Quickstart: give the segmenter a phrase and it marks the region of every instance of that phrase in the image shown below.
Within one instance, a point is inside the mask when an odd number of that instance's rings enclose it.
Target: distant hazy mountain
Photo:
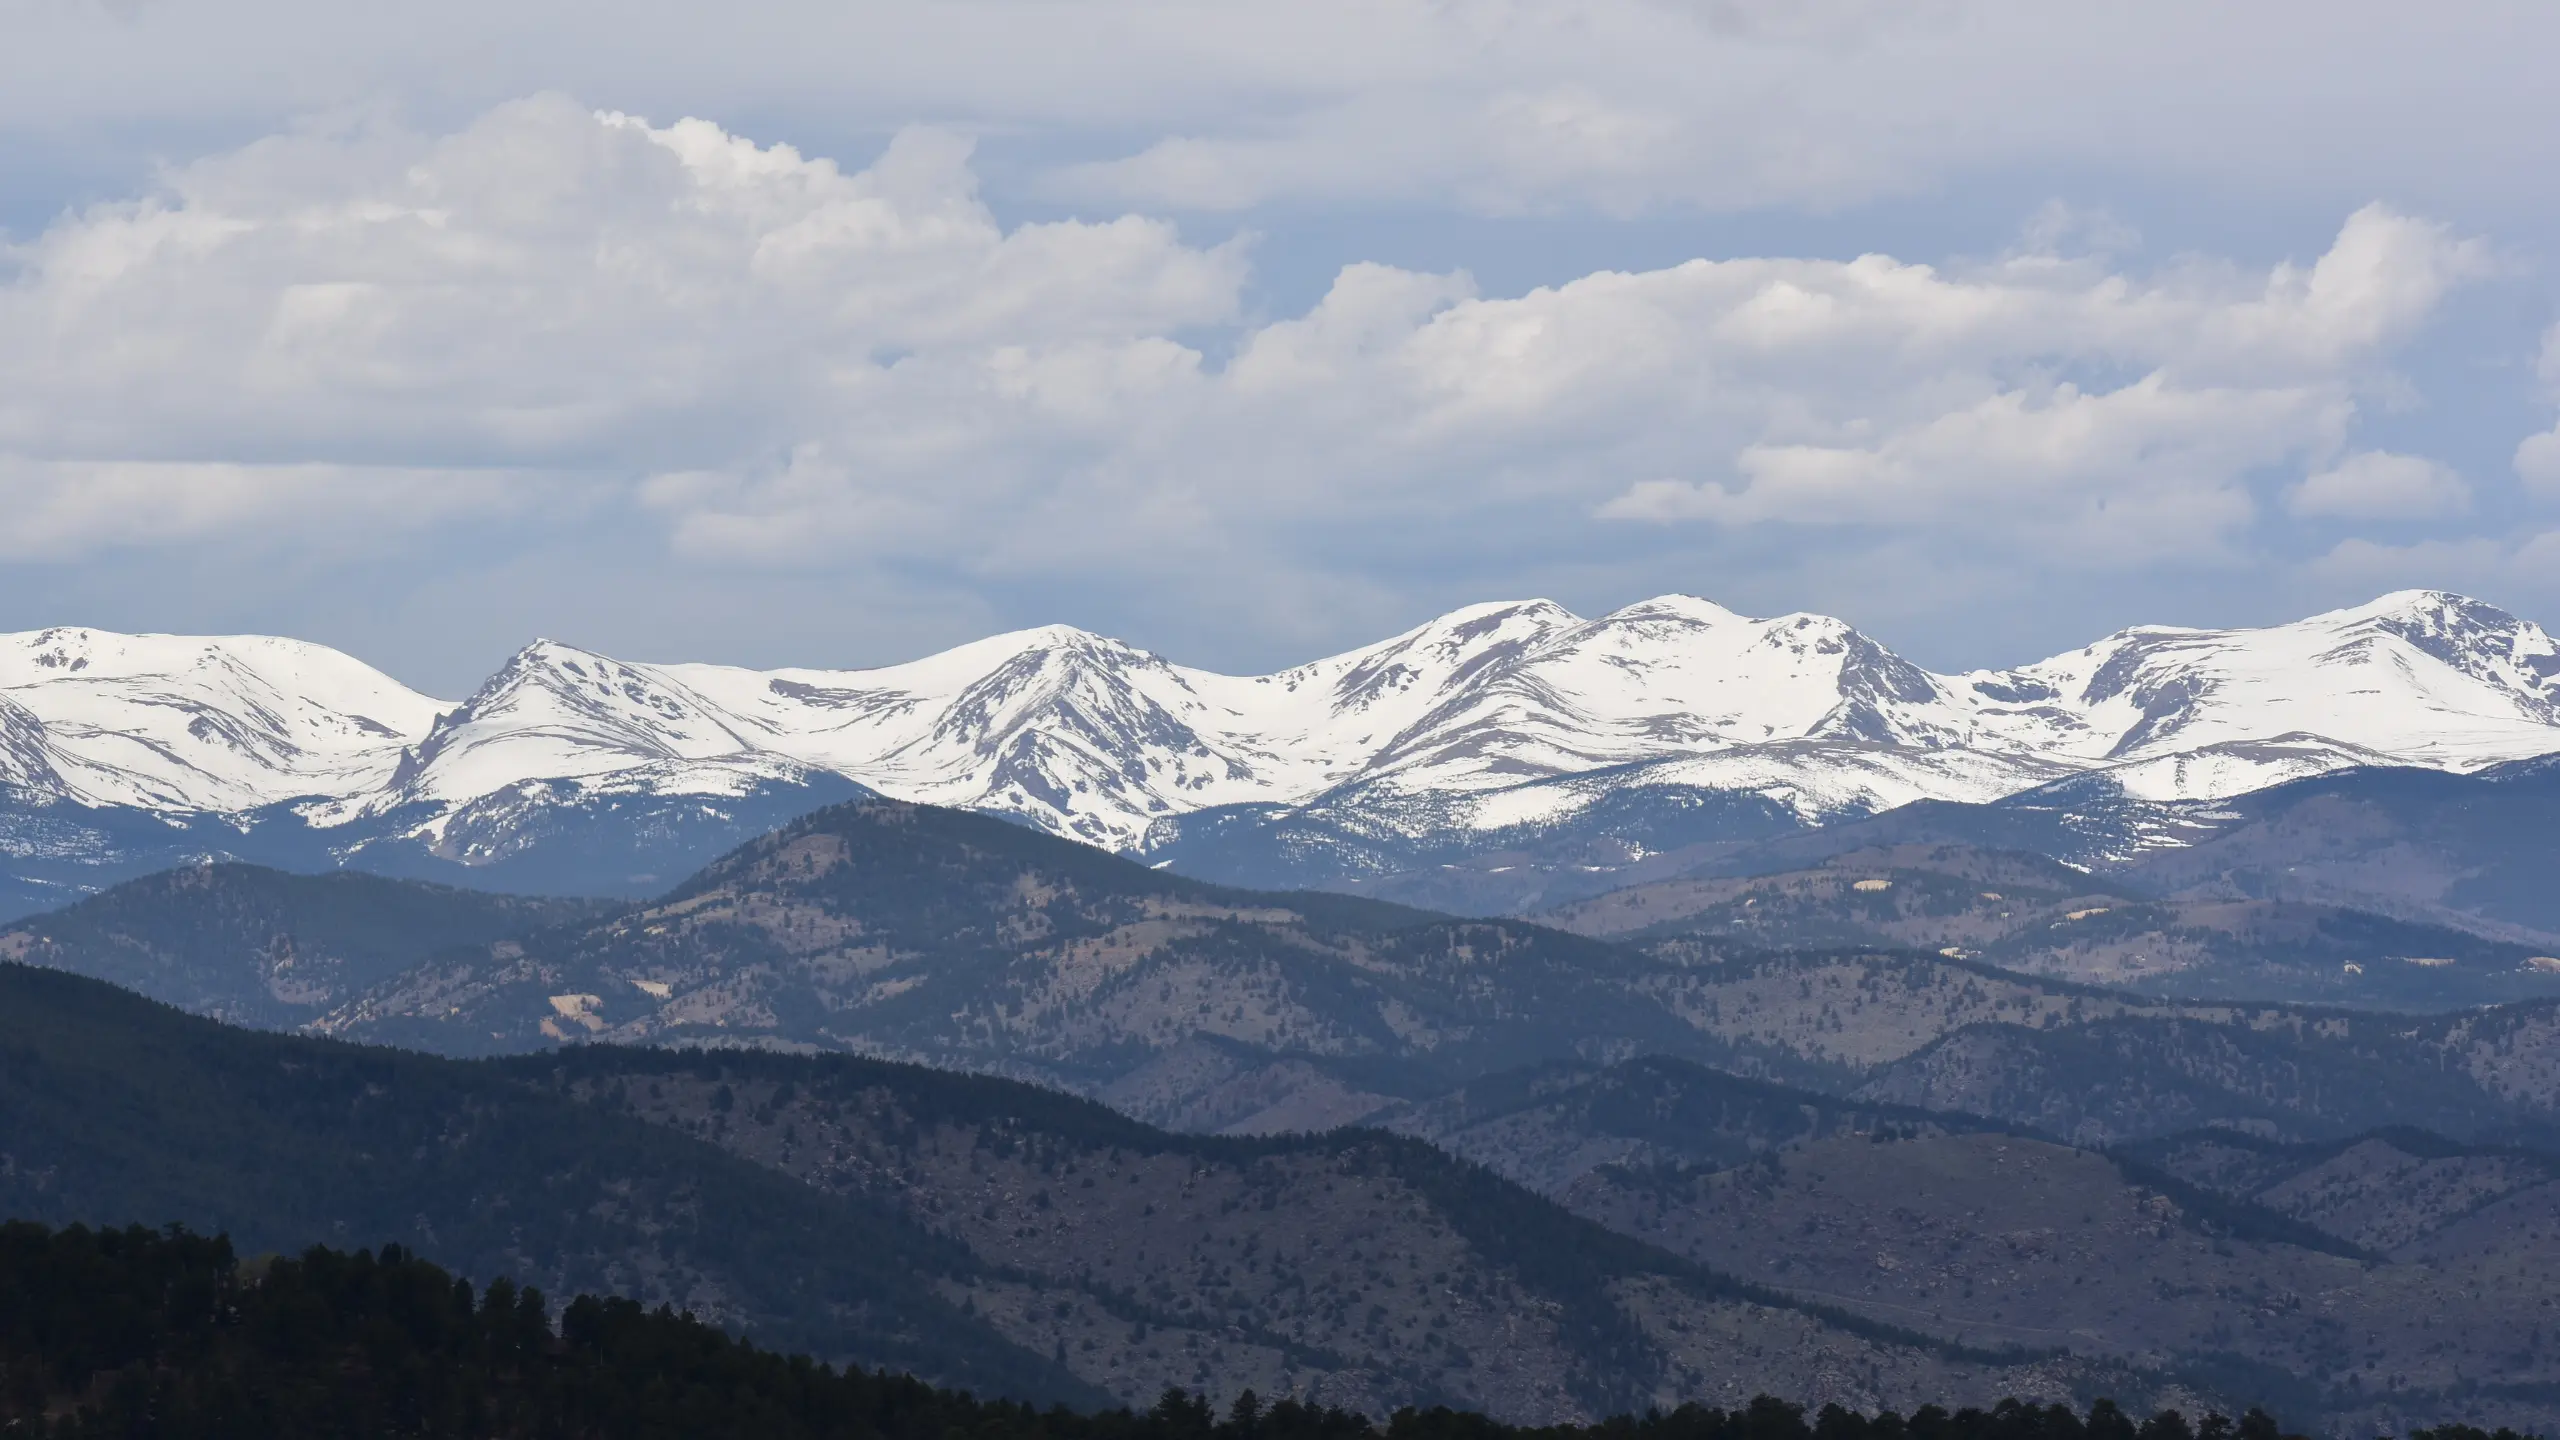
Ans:
[[[2097,878],[2088,885],[2172,901],[2269,901],[2339,907],[2467,931],[2560,957],[2560,811],[2560,759],[2546,757],[2497,765],[2465,776],[2407,767],[2348,769],[2215,801],[2143,801],[2126,796],[2106,774],[2086,775],[1985,804],[1924,802],[1872,817],[1767,840],[1651,856],[1573,885],[1566,879],[1540,879],[1535,888],[1569,904],[1606,891],[1677,881],[1773,875],[1836,863],[1849,854],[1936,848],[2017,852],[2063,862]],[[1499,877],[1480,870],[1470,876],[1474,894]],[[1621,902],[1591,901],[1601,911]]]
[[[1180,877],[984,816],[874,799],[832,807],[744,847],[654,901],[596,912],[369,877],[302,878],[231,865],[178,871],[0,931],[0,953],[122,982],[205,1012],[464,1056],[591,1042],[857,1052],[1042,1080],[1170,1128],[1255,1134],[1394,1122],[1511,1069],[1656,1056],[1879,1103],[1972,1113],[2094,1143],[2222,1122],[2306,1140],[2407,1123],[2470,1139],[2560,1135],[2560,997],[2421,1018],[2282,1003],[2269,995],[2449,1006],[2553,991],[2552,978],[2504,942],[2294,902],[2165,903],[2069,886],[2070,870],[2028,857],[1931,857],[1771,877],[1729,890],[1648,887],[1603,904],[1677,914],[1619,944],[1518,921],[1444,917],[1346,896],[1235,891]],[[2153,955],[2188,959],[2203,999],[2137,994],[2063,978]],[[1780,954],[1738,919],[1768,908],[1779,931],[1834,946]],[[1995,968],[1974,947],[2047,974]],[[2352,962],[2371,977],[2331,983]]]
[[[1582,934],[1636,940],[1688,935],[1771,949],[1873,947],[1912,948],[2038,975],[2190,999],[2314,1001],[2377,1009],[2425,1011],[2560,996],[2560,941],[2485,936],[2476,914],[2462,928],[2381,914],[2335,902],[2379,903],[2373,886],[2319,885],[2288,869],[2298,896],[2239,892],[2220,876],[2166,898],[2122,876],[2089,873],[2039,855],[1939,842],[1850,850],[1809,866],[1770,873],[1694,876],[1629,886],[1532,917]],[[2159,859],[2206,867],[2229,843],[2219,840]],[[2342,823],[2328,841],[2332,856],[2359,831],[2370,848],[2376,827]]]
[[[1530,869],[1612,868],[1665,849],[1760,840],[1929,800],[1980,804],[2078,776],[2118,805],[2177,807],[2363,764],[2462,771],[2560,751],[2560,648],[2538,626],[2442,591],[2406,593],[2259,631],[2140,628],[2018,670],[1932,675],[1825,616],[1749,619],[1702,600],[1667,596],[1588,621],[1545,602],[1474,606],[1373,646],[1263,677],[1220,676],[1063,626],[998,636],[905,665],[850,672],[627,663],[547,641],[530,646],[459,704],[423,697],[340,653],[287,639],[130,636],[66,628],[0,638],[0,831],[21,910],[191,856],[219,854],[306,869],[343,865],[514,888],[646,893],[789,815],[864,791],[1006,815],[1052,832],[1230,882],[1348,886],[1517,849]]]

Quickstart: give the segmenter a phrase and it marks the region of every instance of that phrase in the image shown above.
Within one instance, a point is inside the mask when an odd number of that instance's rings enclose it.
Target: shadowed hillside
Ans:
[[[296,1027],[443,950],[489,943],[557,924],[589,920],[615,907],[606,901],[509,896],[350,872],[308,876],[238,863],[189,865],[128,882],[95,897],[0,929],[0,957],[101,978],[198,1014],[265,1028]]]
[[[1221,1420],[1207,1397],[1169,1387],[1148,1410],[1046,1411],[934,1388],[907,1377],[837,1369],[739,1342],[691,1318],[583,1294],[554,1311],[542,1293],[496,1277],[483,1290],[394,1246],[348,1253],[323,1247],[240,1263],[226,1238],[139,1229],[50,1231],[21,1221],[0,1229],[0,1361],[11,1381],[0,1397],[0,1426],[72,1440],[86,1436],[457,1435],[598,1440],[844,1437],[855,1440],[1327,1440],[1508,1440],[1525,1432],[1475,1413],[1399,1408],[1382,1426],[1354,1412],[1239,1392]],[[2110,1400],[2074,1410],[2019,1402],[1868,1417],[1827,1405],[1809,1427],[1803,1408],[1763,1395],[1730,1410],[1697,1404],[1534,1433],[1548,1440],[1956,1440],[2130,1440],[2134,1422]],[[2186,1415],[2164,1410],[2140,1427],[2140,1440],[2197,1440]],[[2240,1440],[2277,1440],[2274,1418],[2252,1409],[2238,1425]],[[2206,1440],[2231,1435],[2230,1421],[2214,1413],[2199,1428]],[[2473,1432],[2450,1430],[2416,1440],[2490,1440]]]
[[[1762,1388],[1863,1405],[2148,1393],[2159,1381],[2060,1358],[1969,1353],[1762,1293],[1605,1229],[1415,1141],[1368,1132],[1247,1142],[1167,1135],[1081,1100],[1007,1081],[858,1059],[591,1047],[498,1063],[455,1061],[225,1028],[69,975],[0,965],[0,1101],[12,1121],[0,1167],[0,1213],[57,1221],[183,1223],[261,1248],[292,1248],[304,1237],[380,1235],[465,1270],[662,1301],[829,1358],[895,1366],[1005,1395],[1142,1400],[1171,1383],[1300,1395],[1369,1409],[1453,1401],[1520,1418],[1569,1419],[1714,1393],[1740,1403]]]

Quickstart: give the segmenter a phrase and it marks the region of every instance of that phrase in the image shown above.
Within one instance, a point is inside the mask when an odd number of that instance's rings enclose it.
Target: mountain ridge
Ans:
[[[872,798],[822,810],[744,846],[654,901],[507,921],[483,893],[390,880],[412,921],[351,927],[335,898],[358,880],[202,866],[0,929],[0,952],[121,981],[198,1010],[454,1055],[502,1054],[593,1042],[861,1053],[1038,1081],[1183,1130],[1265,1133],[1367,1123],[1506,1069],[1659,1055],[1843,1096],[1880,1082],[1950,1097],[2002,1073],[2017,1081],[1930,1105],[2108,1137],[2223,1118],[2326,1135],[2339,1127],[2413,1123],[2471,1138],[2552,1133],[2560,1095],[2560,976],[2509,947],[2363,915],[2255,902],[2169,906],[2083,885],[2054,862],[1949,851],[1854,857],[1840,868],[1697,892],[1629,892],[1618,909],[1557,918],[1619,930],[1660,909],[1631,944],[1520,921],[1435,915],[1344,894],[1246,892],[1168,873],[984,815]],[[2048,1113],[2041,1095],[2094,1103],[2096,1089],[2029,1082],[2073,1061],[2056,1044],[2087,1057],[2112,1046],[2110,1112]],[[2144,955],[2172,964],[2141,992],[2091,985]],[[1765,906],[1800,948],[1779,950],[1745,918]],[[2336,1092],[2267,1110],[2268,1096],[2298,1083]],[[2292,947],[2233,963],[2212,955],[2264,942]],[[2392,1106],[2423,1091],[2441,1102],[2423,1114]]]
[[[2450,591],[2406,591],[2285,625],[2249,630],[2131,628],[2070,653],[2006,670],[1935,675],[1830,616],[1750,618],[1693,596],[1660,596],[1587,620],[1545,600],[1468,606],[1381,642],[1264,676],[1223,676],[1068,626],[1015,631],[876,670],[825,670],[627,662],[547,639],[526,647],[461,703],[428,698],[325,646],[265,637],[130,636],[67,628],[0,637],[0,788],[22,832],[17,869],[118,874],[206,853],[319,868],[496,867],[549,846],[611,804],[656,806],[657,823],[735,843],[734,810],[773,820],[857,790],[1003,815],[1053,833],[1244,884],[1333,883],[1559,836],[1631,851],[1852,820],[1922,801],[1985,803],[2089,777],[2131,804],[2194,805],[2356,765],[2391,763],[2465,772],[2560,752],[2560,647],[2539,626]],[[38,834],[46,820],[86,827],[92,859]],[[644,888],[634,863],[582,887],[628,894]]]
[[[554,1292],[609,1289],[852,1364],[887,1365],[1029,1401],[1142,1402],[1172,1383],[1388,1410],[1453,1401],[1544,1424],[1760,1387],[1869,1408],[1927,1398],[2191,1389],[2119,1362],[1959,1346],[1727,1277],[1602,1227],[1418,1140],[1368,1131],[1241,1140],[1167,1134],[1055,1091],[859,1058],[588,1047],[488,1064],[233,1029],[73,976],[0,963],[0,1096],[16,1120],[0,1165],[0,1197],[14,1214],[54,1223],[182,1223],[260,1248],[370,1234],[485,1275],[510,1274]]]

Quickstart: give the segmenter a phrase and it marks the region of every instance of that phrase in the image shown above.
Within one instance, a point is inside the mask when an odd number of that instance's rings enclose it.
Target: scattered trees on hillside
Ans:
[[[770,1352],[667,1308],[581,1295],[554,1314],[541,1292],[499,1278],[481,1290],[398,1247],[240,1261],[227,1239],[170,1230],[63,1228],[14,1221],[0,1228],[0,1433],[63,1440],[110,1436],[202,1440],[302,1437],[461,1436],[564,1440],[1224,1440],[2284,1440],[2274,1419],[2253,1410],[2236,1424],[2215,1414],[2194,1425],[2172,1410],[2139,1423],[2103,1399],[2085,1412],[2008,1400],[1992,1408],[1866,1416],[1828,1406],[1809,1419],[1801,1408],[1765,1396],[1734,1412],[1693,1405],[1581,1427],[1529,1429],[1450,1409],[1400,1410],[1380,1425],[1352,1412],[1240,1394],[1221,1415],[1207,1398],[1169,1389],[1151,1409],[1085,1413],[980,1399],[897,1375],[843,1369]],[[2412,1440],[2522,1440],[2456,1426],[2417,1433]]]

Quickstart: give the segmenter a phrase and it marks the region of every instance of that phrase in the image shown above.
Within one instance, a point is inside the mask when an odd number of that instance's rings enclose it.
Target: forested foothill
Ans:
[[[1519,1427],[1446,1407],[1400,1409],[1382,1418],[1240,1393],[1225,1403],[1169,1387],[1148,1410],[1040,1408],[770,1351],[666,1307],[581,1295],[555,1308],[540,1291],[497,1277],[481,1288],[396,1246],[240,1258],[226,1237],[135,1227],[99,1230],[0,1224],[0,1362],[5,1362],[4,1433],[74,1440],[121,1435],[203,1440],[266,1437],[488,1436],[580,1440],[952,1440],[1584,1440],[2278,1440],[2286,1433],[2273,1417],[2253,1409],[2239,1420],[2165,1410],[2139,1422],[2106,1399],[2075,1410],[2006,1400],[1991,1407],[1863,1415],[1830,1405],[1815,1413],[1764,1395],[1732,1410],[1690,1404],[1578,1426]],[[2522,1440],[2454,1426],[2413,1432],[2412,1440]]]
[[[871,798],[808,815],[640,904],[514,900],[400,881],[196,865],[0,930],[0,974],[0,1215],[55,1224],[183,1224],[260,1251],[387,1243],[461,1273],[665,1306],[775,1348],[1041,1406],[1148,1407],[1160,1393],[1257,1394],[1376,1416],[1441,1408],[1536,1427],[1699,1405],[1742,1413],[1759,1391],[1856,1414],[2021,1405],[2280,1412],[2317,1435],[2399,1434],[2442,1419],[2548,1430],[2560,1374],[2550,1330],[2560,1226],[2560,999],[2404,1014],[2352,1005],[2175,996],[2087,982],[2087,969],[2236,944],[2309,973],[2388,930],[2313,909],[2150,910],[2052,861],[1944,844],[1848,852],[1784,874],[1677,882],[1536,922],[1441,916],[1355,897],[1226,890],[989,817]],[[2508,974],[2516,947],[2398,932],[2439,952],[2412,975]],[[2002,933],[2040,936],[2055,964],[1995,951]]]

